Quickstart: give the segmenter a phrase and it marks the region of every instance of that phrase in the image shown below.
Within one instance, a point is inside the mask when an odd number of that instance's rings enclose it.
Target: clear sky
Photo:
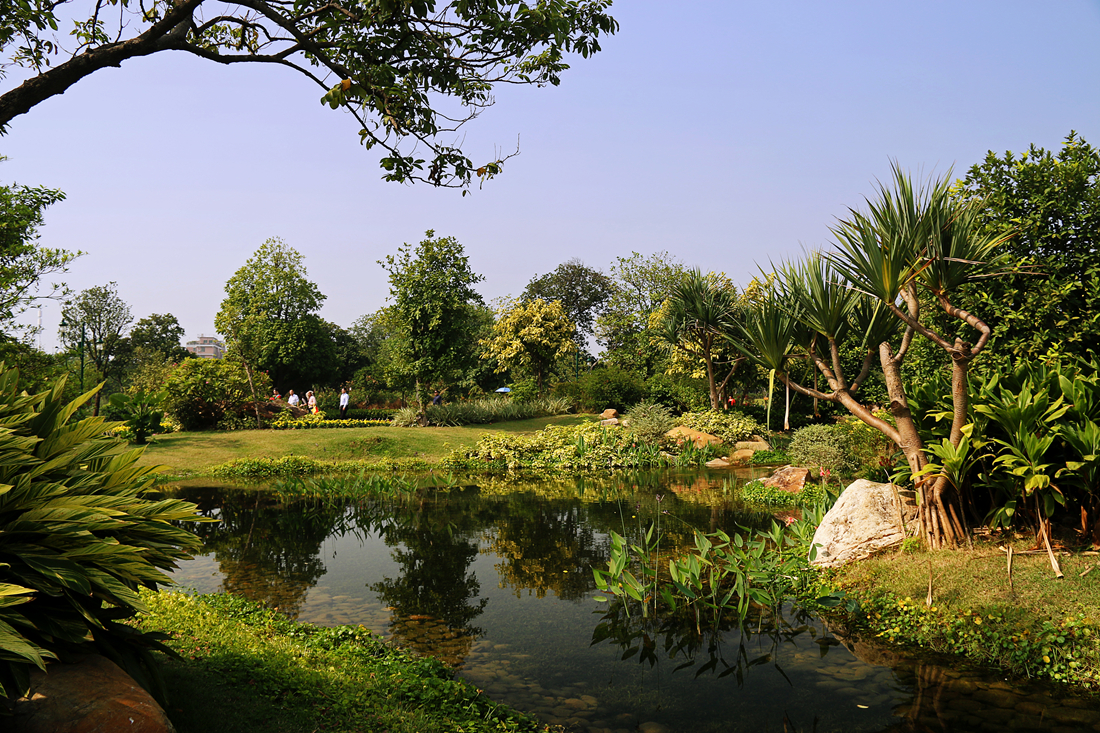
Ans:
[[[389,286],[378,260],[433,229],[464,244],[486,299],[521,292],[529,280],[574,257],[605,271],[617,256],[668,250],[689,266],[725,272],[742,285],[763,265],[829,242],[828,226],[888,176],[891,158],[915,172],[962,174],[990,151],[1023,151],[1032,143],[1055,150],[1071,129],[1100,146],[1100,0],[875,2],[751,2],[618,0],[612,10],[622,27],[592,59],[577,59],[558,88],[511,87],[498,91],[497,104],[465,129],[465,148],[476,163],[521,146],[500,177],[464,198],[457,191],[383,183],[376,152],[361,148],[352,118],[320,104],[321,90],[290,70],[221,66],[177,53],[135,59],[96,74],[16,120],[0,143],[0,181],[62,188],[68,199],[47,211],[42,244],[86,251],[63,279],[76,291],[113,280],[138,319],[153,313],[174,313],[191,337],[211,333],[226,281],[269,236],[280,236],[304,255],[309,276],[328,297],[321,316],[344,327],[384,305]],[[53,350],[61,309],[53,302],[43,308],[43,347]]]

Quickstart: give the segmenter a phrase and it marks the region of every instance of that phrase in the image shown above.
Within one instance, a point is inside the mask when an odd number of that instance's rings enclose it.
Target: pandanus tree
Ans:
[[[961,505],[963,487],[954,486],[945,475],[929,475],[924,446],[910,411],[901,369],[914,338],[918,335],[942,347],[952,362],[952,445],[957,449],[963,439],[968,410],[967,376],[969,365],[987,344],[991,328],[978,317],[952,305],[951,296],[962,284],[997,273],[1001,265],[998,249],[1006,237],[978,234],[975,208],[952,197],[946,177],[923,188],[915,188],[908,174],[894,166],[894,189],[881,184],[875,201],[868,200],[868,213],[854,211],[833,229],[839,247],[831,253],[812,255],[803,263],[785,265],[778,269],[774,293],[757,306],[742,330],[742,350],[797,392],[844,405],[850,412],[894,441],[906,457],[919,496],[921,533],[930,547],[955,547],[965,535],[965,520]],[[858,389],[869,373],[877,354],[886,385],[892,422],[879,417],[858,398]],[[921,313],[922,292],[963,327],[961,334],[944,334],[929,326]],[[839,345],[852,332],[860,337],[865,355],[859,373],[850,379],[843,371]],[[792,379],[788,367],[793,358],[809,358],[826,381],[828,391],[805,386]],[[978,337],[974,343],[966,340],[972,330]]]
[[[673,287],[668,299],[659,312],[661,316],[657,329],[658,337],[671,350],[679,349],[695,359],[703,361],[708,382],[711,409],[720,409],[725,387],[746,357],[730,348],[730,340],[735,337],[738,322],[744,317],[745,309],[732,284],[724,283],[715,274],[704,275],[698,270],[691,270]]]

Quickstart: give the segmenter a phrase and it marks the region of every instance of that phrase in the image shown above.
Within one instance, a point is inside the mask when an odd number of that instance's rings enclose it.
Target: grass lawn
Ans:
[[[566,415],[484,425],[417,428],[377,427],[361,428],[288,430],[250,430],[226,432],[184,432],[158,436],[155,443],[147,447],[140,463],[144,465],[159,464],[168,466],[170,475],[184,477],[204,474],[213,466],[240,458],[276,458],[293,455],[336,461],[363,459],[419,458],[431,463],[436,462],[453,449],[465,445],[471,445],[484,433],[491,431],[516,432],[534,432],[552,424],[572,425],[594,420],[592,415]]]
[[[845,567],[839,572],[842,584],[865,588],[888,588],[901,597],[910,597],[923,603],[927,597],[931,572],[933,604],[951,609],[994,608],[1038,617],[1059,618],[1081,613],[1096,617],[1100,604],[1100,568],[1081,576],[1082,572],[1097,565],[1100,557],[1076,553],[1059,555],[1058,560],[1065,578],[1057,579],[1046,554],[1018,554],[1034,545],[1034,536],[1019,536],[976,541],[972,549],[949,550],[898,554],[892,551]],[[1007,570],[1006,553],[998,548],[1010,541],[1014,547],[1012,582],[1010,586]]]

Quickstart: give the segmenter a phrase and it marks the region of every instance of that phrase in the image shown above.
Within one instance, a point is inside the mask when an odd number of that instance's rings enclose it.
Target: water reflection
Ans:
[[[771,515],[737,502],[737,482],[727,475],[699,473],[580,478],[524,484],[505,479],[486,480],[475,486],[350,502],[299,500],[282,502],[265,493],[182,487],[177,490],[223,523],[200,526],[209,554],[179,569],[177,579],[202,591],[233,590],[308,622],[361,624],[413,650],[438,656],[494,697],[579,733],[628,733],[632,731],[941,731],[999,729],[1022,722],[1034,730],[1089,730],[1100,718],[1092,703],[1056,697],[1039,687],[1010,684],[993,676],[901,658],[790,609],[758,615],[747,628],[697,626],[689,619],[655,622],[627,615],[621,606],[596,604],[591,568],[607,562],[610,530],[636,538],[659,515],[665,549],[690,542],[693,529],[732,531],[737,526],[765,526]]]

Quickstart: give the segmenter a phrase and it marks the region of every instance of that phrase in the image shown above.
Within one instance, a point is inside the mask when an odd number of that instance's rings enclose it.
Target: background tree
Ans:
[[[560,301],[546,301],[538,297],[526,302],[518,301],[500,311],[498,320],[492,327],[490,336],[480,341],[485,358],[496,360],[498,366],[496,371],[517,370],[526,370],[534,374],[540,394],[544,392],[546,380],[557,361],[578,350],[573,340],[577,329],[568,317]]]
[[[63,284],[51,284],[43,294],[39,292],[44,277],[66,271],[69,263],[82,253],[41,247],[37,242],[45,208],[65,198],[60,190],[13,185],[0,186],[0,334],[9,342],[16,339],[18,328],[14,320],[29,308],[36,299],[58,299],[67,294]]]
[[[526,301],[540,298],[546,301],[560,301],[566,315],[576,326],[575,341],[579,349],[588,350],[588,339],[595,336],[596,320],[603,312],[612,291],[613,284],[611,279],[603,273],[587,266],[578,258],[573,258],[560,265],[552,272],[546,275],[532,277],[519,299]]]
[[[236,354],[246,361],[249,368],[267,371],[275,385],[282,390],[329,382],[335,360],[335,350],[330,331],[316,314],[325,298],[316,285],[307,279],[302,255],[275,236],[266,241],[225,285],[226,296],[215,319],[215,327],[227,340],[230,355]]]
[[[101,69],[119,66],[123,61],[164,51],[181,51],[222,64],[259,63],[294,69],[326,91],[322,101],[351,113],[360,125],[360,136],[366,147],[381,146],[386,181],[425,180],[435,185],[467,186],[474,174],[485,178],[499,171],[501,159],[476,165],[454,144],[439,141],[492,103],[495,84],[557,85],[566,67],[563,54],[573,52],[585,57],[599,50],[599,34],[613,34],[618,26],[606,12],[611,0],[577,0],[532,6],[520,0],[485,3],[354,3],[311,0],[288,4],[274,0],[145,2],[121,0],[107,12],[102,2],[91,3],[85,16],[68,0],[45,3],[7,3],[0,6],[0,47],[5,67],[13,63],[33,70],[29,79],[0,95],[0,131],[15,118]],[[53,39],[59,23],[69,25],[75,21],[73,54],[58,62],[61,48]],[[466,110],[455,114],[453,101]]]
[[[664,356],[658,345],[651,318],[670,294],[674,285],[684,276],[685,270],[681,263],[667,252],[658,252],[646,257],[634,251],[628,258],[619,257],[612,267],[613,290],[607,301],[606,310],[597,318],[597,336],[606,350],[604,360],[648,377],[662,370]]]
[[[473,325],[476,314],[472,306],[483,305],[482,297],[471,287],[484,278],[472,271],[462,245],[453,237],[435,237],[433,230],[427,230],[424,240],[414,247],[406,243],[399,248],[397,255],[389,255],[379,262],[389,274],[391,299],[400,337],[396,345],[404,368],[414,379],[417,398],[422,410],[426,408],[429,392],[435,382],[453,382],[476,356]]]
[[[191,357],[191,353],[181,345],[185,331],[173,314],[152,314],[144,318],[138,320],[130,331],[129,340],[135,351],[143,348],[150,352],[159,352],[163,357],[176,361]]]
[[[1018,158],[1010,151],[999,157],[990,151],[983,162],[970,168],[957,193],[978,207],[978,226],[984,234],[995,235],[1010,229],[1015,233],[1003,246],[1012,272],[960,288],[958,299],[961,309],[988,314],[992,329],[989,354],[981,360],[988,370],[1021,360],[1032,361],[1066,355],[1100,354],[1100,152],[1072,131],[1057,154],[1033,145]]]
[[[103,381],[108,382],[115,377],[123,365],[116,357],[121,350],[127,347],[124,335],[133,318],[130,308],[117,294],[117,283],[112,283],[87,289],[78,294],[71,302],[63,307],[59,338],[63,346],[80,354],[81,348]],[[93,415],[99,415],[102,389],[96,395]]]

